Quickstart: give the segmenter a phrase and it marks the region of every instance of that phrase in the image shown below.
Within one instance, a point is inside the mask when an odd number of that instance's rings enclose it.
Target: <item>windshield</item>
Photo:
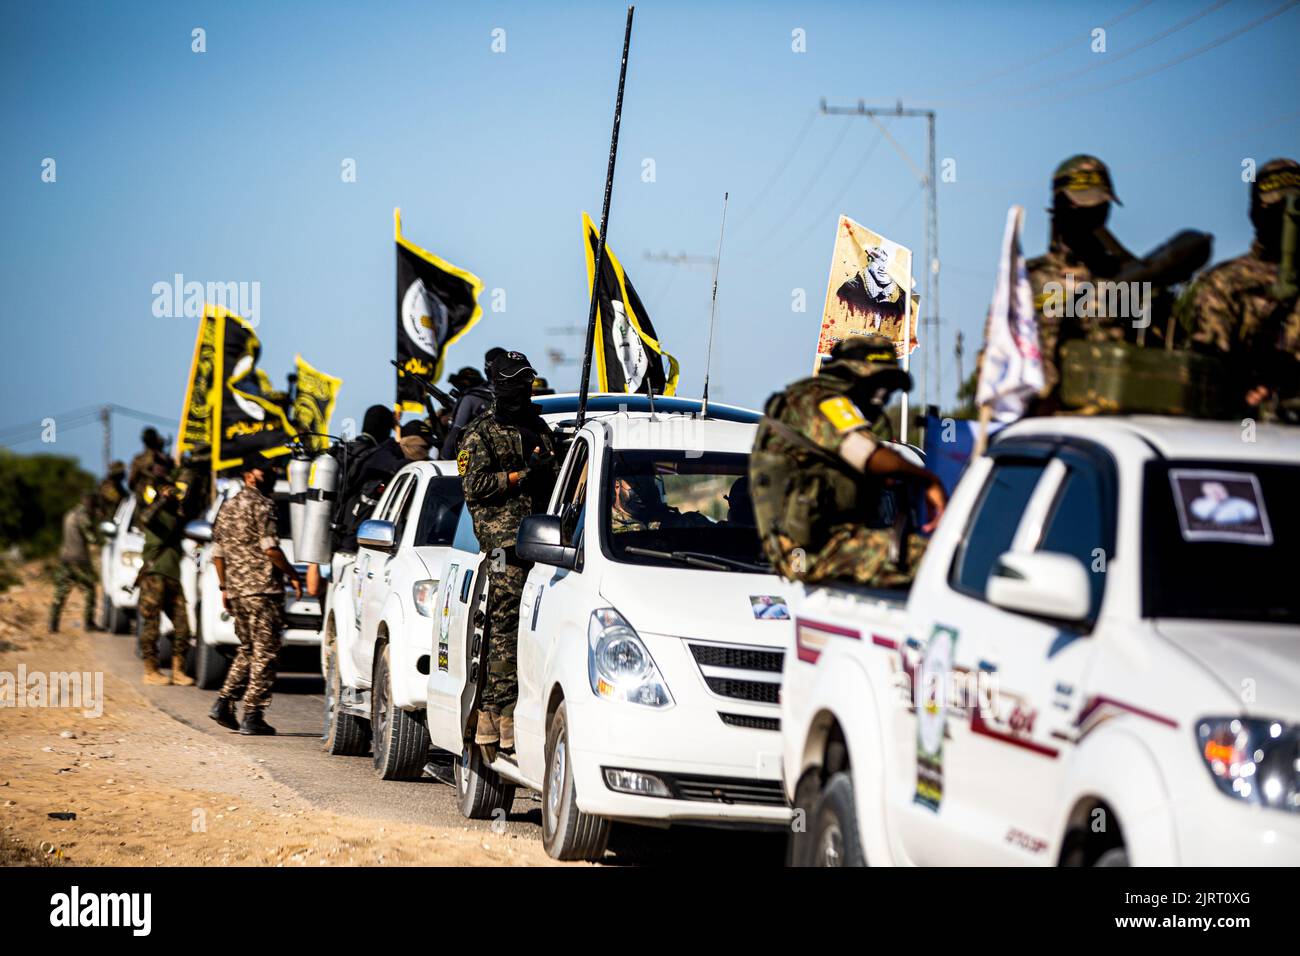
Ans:
[[[415,546],[451,545],[463,505],[461,479],[457,477],[437,477],[431,479],[426,491],[416,532]]]
[[[1300,589],[1286,579],[1300,566],[1300,502],[1294,491],[1300,484],[1300,466],[1254,464],[1235,462],[1180,462],[1158,461],[1147,464],[1144,480],[1143,579],[1143,616],[1300,624]]]
[[[662,451],[619,451],[612,454],[611,479],[605,491],[605,524],[603,532],[611,558],[628,563],[695,567],[709,570],[771,573],[758,539],[748,487],[748,454],[736,453]]]

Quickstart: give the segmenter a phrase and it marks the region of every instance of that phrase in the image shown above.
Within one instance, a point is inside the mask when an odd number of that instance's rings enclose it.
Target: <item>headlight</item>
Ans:
[[[664,707],[672,704],[673,700],[646,646],[628,623],[612,607],[593,611],[589,624],[589,677],[592,690],[598,696],[606,699],[627,701],[654,707]]]
[[[1208,717],[1198,721],[1197,738],[1201,757],[1221,791],[1251,804],[1292,811],[1300,811],[1300,725],[1288,725],[1278,721],[1244,718]]]
[[[143,561],[141,552],[133,551],[123,551],[120,556],[122,564],[128,567],[137,568],[142,567]]]
[[[418,612],[423,616],[430,617],[434,615],[438,596],[438,581],[428,579],[419,581],[414,584],[412,593],[415,606]]]

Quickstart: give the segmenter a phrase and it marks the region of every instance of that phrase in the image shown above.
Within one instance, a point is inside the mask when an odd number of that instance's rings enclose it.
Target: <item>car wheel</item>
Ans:
[[[373,739],[373,761],[380,778],[386,780],[419,780],[427,761],[430,742],[427,727],[418,713],[404,710],[393,704],[390,645],[383,643],[376,655],[371,690],[371,732]]]
[[[338,706],[343,690],[337,659],[337,649],[331,645],[327,658],[327,672],[325,676],[324,717],[324,734],[323,749],[331,755],[350,756],[366,756],[370,751],[370,723],[364,719],[342,711]]]
[[[1121,846],[1109,849],[1099,855],[1092,865],[1095,867],[1130,867],[1129,855],[1125,847]]]
[[[460,759],[454,767],[460,810],[463,816],[470,819],[493,819],[500,813],[503,820],[513,804],[515,795],[515,786],[506,782],[494,771],[484,763],[480,747],[471,741],[465,743]]]
[[[809,827],[809,858],[805,861],[806,865],[824,867],[859,867],[867,865],[862,849],[856,814],[851,776],[846,770],[833,774],[818,797]]]
[[[208,643],[200,637],[194,649],[194,677],[197,687],[206,690],[219,689],[224,681],[230,664],[229,660],[217,645]]]
[[[608,820],[578,810],[567,729],[567,706],[562,703],[552,718],[546,741],[546,762],[542,796],[543,810],[543,842],[547,853],[554,859],[596,861],[603,857],[609,839],[610,825]]]
[[[126,611],[112,604],[111,598],[106,597],[105,626],[112,634],[124,635],[131,632],[131,621]]]

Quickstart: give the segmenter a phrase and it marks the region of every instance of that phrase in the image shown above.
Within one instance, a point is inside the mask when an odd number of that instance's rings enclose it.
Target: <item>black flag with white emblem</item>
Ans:
[[[394,209],[397,262],[396,306],[397,310],[397,403],[402,411],[423,412],[421,388],[410,376],[415,374],[434,382],[441,377],[447,348],[474,325],[482,315],[477,299],[483,285],[478,277],[445,261],[405,239],[401,232],[400,209]]]

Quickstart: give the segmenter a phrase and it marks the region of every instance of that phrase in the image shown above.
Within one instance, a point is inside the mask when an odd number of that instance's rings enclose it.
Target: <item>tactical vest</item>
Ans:
[[[774,534],[789,540],[796,548],[819,549],[833,526],[851,521],[859,522],[874,509],[880,486],[865,479],[838,456],[823,449],[804,436],[805,423],[799,420],[805,407],[815,414],[817,401],[836,396],[847,396],[853,384],[829,375],[802,379],[769,399],[758,429],[750,459],[750,488],[758,531],[763,540]],[[816,401],[802,401],[806,392],[816,389]]]

